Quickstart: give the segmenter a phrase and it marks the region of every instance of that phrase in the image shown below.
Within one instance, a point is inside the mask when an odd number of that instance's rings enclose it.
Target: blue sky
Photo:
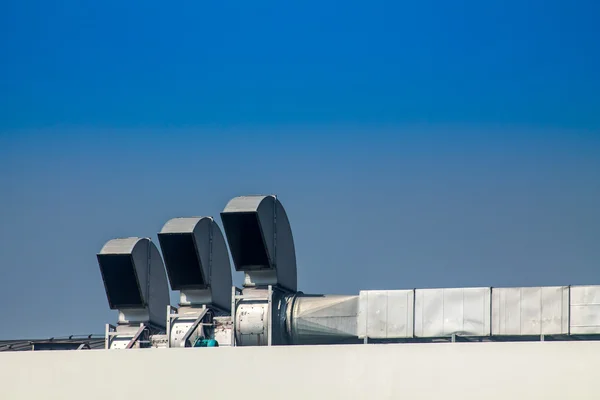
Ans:
[[[217,215],[232,196],[253,193],[277,193],[288,211],[296,241],[301,291],[356,294],[359,289],[429,287],[600,284],[597,274],[600,246],[600,34],[597,19],[600,7],[596,1],[448,2],[430,0],[416,3],[238,2],[203,4],[182,1],[172,6],[153,1],[139,3],[8,1],[0,5],[0,301],[3,305],[0,338],[33,337],[102,332],[104,322],[115,322],[116,315],[108,309],[95,256],[105,241],[118,236],[153,236],[172,216]]]

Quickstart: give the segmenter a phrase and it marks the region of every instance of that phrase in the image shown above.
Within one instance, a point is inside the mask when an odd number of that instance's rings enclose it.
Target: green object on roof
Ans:
[[[212,339],[199,339],[195,342],[193,347],[219,347],[218,343],[216,340]]]

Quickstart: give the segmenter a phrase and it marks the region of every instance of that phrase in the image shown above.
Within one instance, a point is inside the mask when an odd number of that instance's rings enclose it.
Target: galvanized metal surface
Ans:
[[[214,339],[218,342],[220,347],[233,345],[233,334],[234,336],[233,327],[233,322],[231,316],[225,316],[223,317],[215,317]]]
[[[165,269],[161,255],[153,242],[146,238],[125,238],[123,239],[113,239],[106,243],[98,254],[98,257],[108,299],[112,308],[120,311],[119,323],[129,323],[136,324],[148,322],[157,326],[165,326],[165,310],[170,301],[168,284]],[[110,275],[106,275],[101,260],[105,257],[128,257],[129,261],[115,265],[109,265]],[[117,302],[110,302],[110,299],[118,299],[124,296],[130,297],[130,291],[134,291],[134,297],[139,296],[140,303],[133,305],[126,304],[122,305]],[[133,284],[125,287],[121,282],[122,277],[129,277],[133,280]],[[121,293],[125,290],[129,293]]]
[[[283,206],[276,196],[268,196],[242,196],[231,199],[221,214],[225,232],[236,270],[245,272],[244,286],[249,287],[254,286],[258,287],[270,285],[282,287],[290,291],[297,291],[296,257],[293,237],[290,224]]]
[[[169,333],[169,347],[186,347],[186,339],[188,342],[191,338],[192,343],[198,336],[198,332],[191,332],[194,325],[203,310],[185,315],[180,315],[171,322]],[[189,338],[192,333],[193,337]]]
[[[298,296],[293,305],[291,327],[291,336],[293,344],[320,343],[335,343],[357,337],[358,296],[328,295],[324,296]]]
[[[167,222],[159,234],[173,289],[180,290],[180,305],[189,309],[204,305],[230,320],[217,332],[222,338],[229,336],[231,345],[265,345],[333,343],[348,343],[350,339],[378,339],[389,342],[395,339],[436,340],[440,337],[455,339],[460,336],[482,337],[497,336],[539,336],[543,340],[545,335],[600,335],[600,286],[507,288],[461,288],[382,291],[361,291],[359,296],[306,295],[297,291],[295,248],[290,224],[281,202],[273,195],[237,196],[227,204],[221,216],[236,270],[245,272],[244,291],[231,287],[231,272],[226,242],[218,226],[211,217],[176,218]],[[148,322],[154,333],[162,334],[165,307],[168,303],[168,291],[164,289],[165,274],[160,255],[149,239],[125,238],[108,242],[98,256],[116,255],[113,271],[130,270],[129,276],[113,275],[110,280],[126,290],[119,291],[127,301],[112,301],[104,270],[103,275],[111,308],[119,309],[119,323],[115,332],[107,332],[115,346],[134,336],[136,324]],[[169,315],[167,326],[169,339],[179,343],[195,330],[198,319]]]
[[[256,303],[252,302],[250,303],[243,303],[239,304],[236,310],[236,332],[237,344],[241,346],[264,346],[268,344],[269,310],[269,304],[265,302]]]
[[[569,288],[565,285],[555,287],[492,288],[492,335],[565,335],[569,333]]]
[[[570,332],[572,335],[587,334],[600,334],[600,286],[572,286],[570,296]]]
[[[414,290],[404,290],[382,291],[373,290],[369,291],[361,291],[359,295],[358,329],[357,333],[359,338],[387,339],[396,338],[408,338],[413,337],[414,315]]]
[[[180,305],[210,305],[229,312],[231,303],[230,295],[232,283],[231,268],[227,246],[221,230],[212,217],[189,217],[171,219],[165,224],[158,235],[165,258],[166,265],[172,288],[180,291]],[[187,257],[181,256],[188,253]]]
[[[438,337],[455,335],[464,336],[488,336],[492,333],[490,324],[491,314],[490,310],[491,304],[491,288],[453,288],[451,289],[415,289],[415,324],[414,333],[416,337]]]

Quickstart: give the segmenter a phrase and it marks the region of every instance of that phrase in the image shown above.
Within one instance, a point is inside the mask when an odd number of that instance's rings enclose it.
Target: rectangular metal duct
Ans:
[[[570,290],[570,334],[574,335],[579,334],[600,334],[600,286],[572,286]]]
[[[240,196],[230,200],[221,214],[224,229],[236,270],[245,272],[244,287],[265,287],[269,285],[276,286],[291,291],[297,291],[297,281],[296,258],[292,232],[284,207],[275,195],[259,196]]]
[[[387,339],[398,338],[408,338],[413,337],[414,311],[414,290],[397,290],[383,291],[374,290],[370,291],[361,291],[359,297],[358,326],[358,334],[359,338]]]
[[[569,288],[565,286],[556,287],[492,288],[492,335],[553,335],[568,334],[569,330]]]
[[[461,336],[489,336],[491,332],[490,322],[491,316],[491,288],[455,288],[451,289],[425,289],[415,290],[415,337],[441,337],[455,334]]]

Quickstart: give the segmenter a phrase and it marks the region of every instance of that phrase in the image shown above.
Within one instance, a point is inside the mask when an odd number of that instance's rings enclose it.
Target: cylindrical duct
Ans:
[[[292,344],[326,344],[351,342],[357,339],[358,296],[332,295],[295,295],[288,300],[286,327]]]
[[[241,302],[236,309],[236,341],[239,346],[263,346],[268,344],[268,329],[269,325],[268,310],[268,302]]]
[[[266,290],[253,290],[252,294],[239,302],[236,308],[235,321],[236,341],[238,346],[261,346],[269,344],[269,334],[271,334],[271,345],[301,344],[320,344],[351,343],[358,341],[357,330],[358,296],[330,295],[305,295],[301,293],[287,294],[279,294],[274,291],[270,302],[272,309],[269,314],[269,302]]]

